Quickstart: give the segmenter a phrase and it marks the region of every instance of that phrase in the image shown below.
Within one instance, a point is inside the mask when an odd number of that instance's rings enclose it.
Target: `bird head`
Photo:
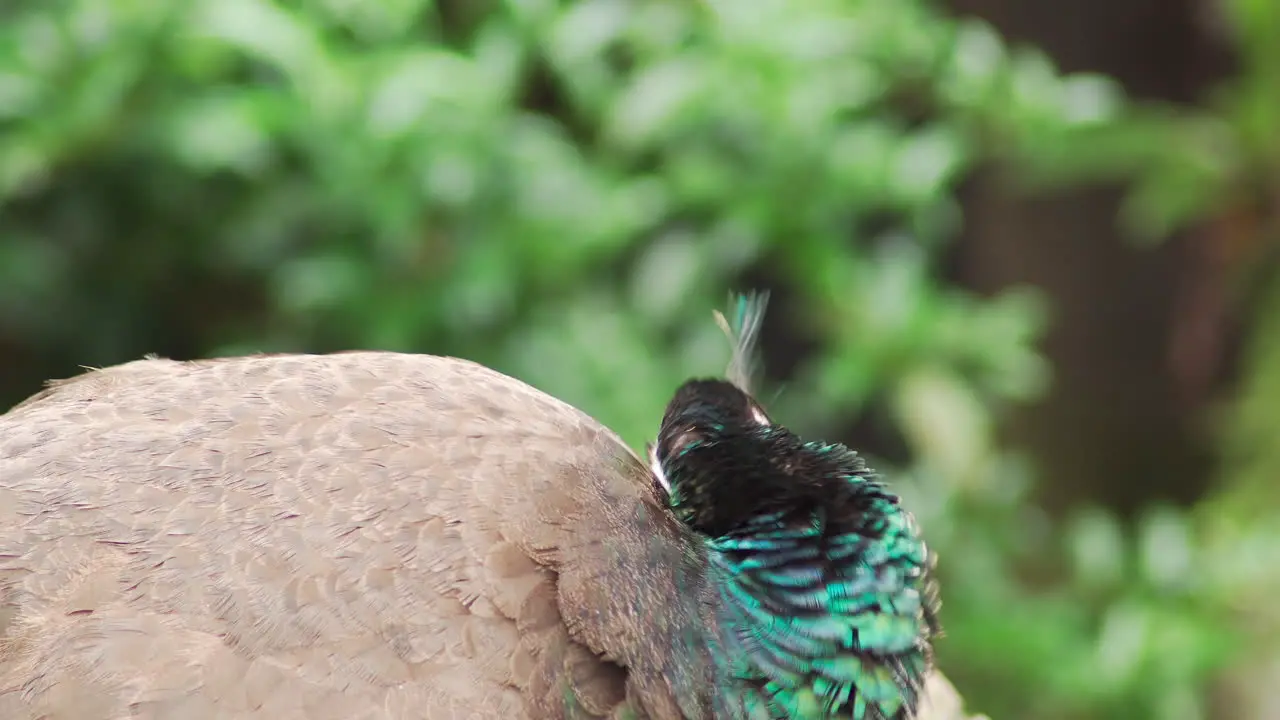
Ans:
[[[773,420],[747,388],[744,357],[751,343],[739,341],[729,380],[695,379],[682,383],[668,404],[656,440],[648,449],[653,476],[674,516],[701,539],[713,580],[720,627],[728,628],[721,651],[732,659],[732,687],[725,693],[744,705],[744,715],[811,720],[833,718],[896,720],[912,717],[932,661],[932,639],[937,632],[935,587],[930,576],[931,557],[909,513],[855,452],[841,444],[806,441]]]

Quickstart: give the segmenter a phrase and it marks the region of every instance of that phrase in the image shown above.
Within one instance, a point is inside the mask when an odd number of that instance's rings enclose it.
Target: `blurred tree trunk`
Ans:
[[[958,261],[959,280],[983,292],[1027,281],[1046,290],[1053,305],[1046,350],[1056,370],[1051,394],[1043,403],[1024,411],[1007,429],[1015,442],[1031,449],[1040,460],[1046,502],[1058,509],[1082,499],[1096,499],[1127,512],[1153,497],[1185,502],[1199,496],[1208,473],[1209,438],[1195,425],[1203,394],[1188,393],[1185,378],[1199,376],[1171,361],[1184,325],[1215,333],[1214,289],[1188,285],[1196,274],[1194,238],[1176,238],[1155,250],[1133,246],[1118,233],[1116,191],[1097,189],[1030,198],[1016,196],[995,170],[976,179],[965,194],[967,226]],[[1197,0],[1081,0],[1069,3],[1030,0],[951,0],[956,13],[984,18],[1012,41],[1039,44],[1066,71],[1100,71],[1114,76],[1136,97],[1191,102],[1217,70],[1207,53]],[[1211,375],[1219,372],[1211,357],[1208,368]]]

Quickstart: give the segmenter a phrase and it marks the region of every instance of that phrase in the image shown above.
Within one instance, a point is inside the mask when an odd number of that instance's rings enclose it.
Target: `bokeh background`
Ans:
[[[374,348],[466,356],[510,373],[587,410],[638,446],[653,433],[668,394],[686,375],[721,371],[728,348],[710,316],[732,289],[769,288],[774,299],[763,332],[769,407],[788,425],[862,448],[910,500],[941,560],[946,631],[939,659],[974,708],[1000,720],[1280,718],[1280,369],[1280,295],[1275,264],[1280,178],[1280,4],[1271,0],[511,0],[7,0],[0,5],[0,407],[38,391],[43,380],[153,354],[182,358],[257,352]]]

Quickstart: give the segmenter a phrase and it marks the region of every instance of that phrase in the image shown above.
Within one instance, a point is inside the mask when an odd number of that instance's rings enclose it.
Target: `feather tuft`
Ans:
[[[732,345],[732,354],[726,373],[726,378],[748,395],[754,395],[754,385],[758,377],[759,366],[757,348],[758,339],[769,297],[768,291],[755,291],[730,297],[732,322],[720,310],[714,311],[715,320]]]

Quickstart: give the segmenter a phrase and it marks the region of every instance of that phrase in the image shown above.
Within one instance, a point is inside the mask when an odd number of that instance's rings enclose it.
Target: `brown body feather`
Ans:
[[[677,571],[693,552],[690,536],[661,505],[646,467],[614,434],[580,411],[506,376],[463,360],[364,351],[324,356],[265,356],[192,362],[144,360],[63,380],[0,417],[0,718],[7,720],[112,720],[126,718],[297,720],[645,718],[656,720],[709,717],[697,694],[671,685],[669,638],[698,632],[705,622],[689,613],[663,612],[681,592]],[[940,678],[923,715],[939,720],[959,711]]]

